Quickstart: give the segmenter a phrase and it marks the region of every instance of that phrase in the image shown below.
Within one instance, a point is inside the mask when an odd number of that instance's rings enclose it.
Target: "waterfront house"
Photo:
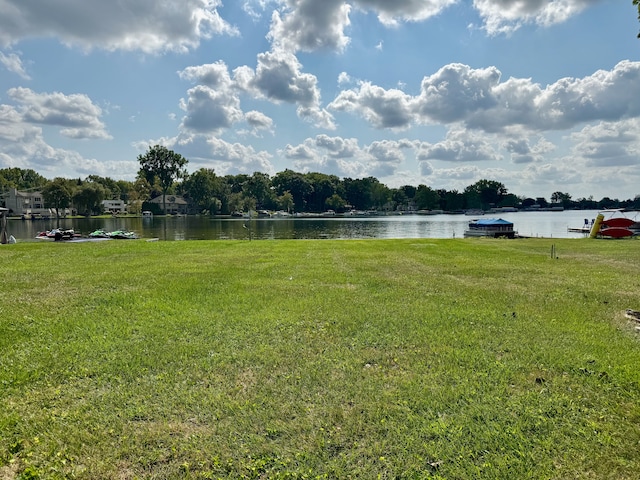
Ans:
[[[189,204],[183,197],[175,195],[166,195],[166,210],[165,214],[169,215],[182,214],[187,214]],[[163,194],[150,200],[150,203],[158,205],[159,211],[162,211],[165,205]]]
[[[119,199],[117,200],[103,200],[101,203],[102,211],[106,213],[119,214],[123,214],[127,212],[127,207],[124,201]]]
[[[40,191],[19,191],[12,187],[3,197],[6,206],[9,210],[9,215],[31,218],[40,217],[49,217],[53,215],[49,208],[45,207],[43,196]]]

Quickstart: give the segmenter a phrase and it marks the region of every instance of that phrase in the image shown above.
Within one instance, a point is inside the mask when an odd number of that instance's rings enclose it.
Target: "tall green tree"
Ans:
[[[167,193],[177,179],[183,178],[186,174],[186,166],[189,162],[181,155],[161,145],[156,145],[149,148],[147,152],[143,155],[139,155],[138,158],[140,165],[139,175],[142,175],[152,186],[157,179],[161,188],[163,199],[163,211],[166,215],[166,197]]]
[[[48,184],[42,189],[42,193],[45,204],[56,209],[56,218],[59,218],[59,213],[60,209],[68,208],[71,203],[73,192],[69,184],[69,180],[58,177]]]
[[[101,183],[91,182],[86,182],[77,188],[72,197],[75,206],[79,211],[83,212],[87,215],[91,215],[93,213],[101,213],[101,202],[106,198],[107,190]]]
[[[638,20],[640,20],[640,0],[633,0],[633,5],[637,6],[638,12]],[[638,38],[640,38],[640,32],[638,35]]]
[[[46,178],[31,169],[24,169],[14,167],[8,168],[0,169],[0,194],[10,188],[14,188],[18,190],[30,190],[44,187],[48,182]]]
[[[260,172],[254,172],[252,176],[250,177],[243,183],[242,190],[245,196],[255,200],[255,204],[257,209],[267,208],[274,203],[274,196],[271,187],[271,181],[268,174]]]
[[[308,180],[303,174],[287,169],[275,175],[272,180],[272,184],[278,196],[282,196],[287,190],[291,195],[293,199],[296,211],[300,212],[306,210],[306,199],[313,190],[313,187]]]
[[[440,208],[440,196],[438,192],[430,187],[423,184],[418,186],[414,197],[417,208],[421,210],[435,210]]]
[[[482,179],[467,187],[464,192],[469,201],[468,206],[476,207],[472,203],[479,201],[481,209],[487,209],[493,206],[498,206],[503,198],[508,192],[504,184],[493,180]]]
[[[183,183],[183,190],[191,199],[195,204],[200,212],[207,210],[212,214],[217,212],[222,202],[218,197],[221,191],[221,181],[216,175],[213,169],[201,168],[189,176]]]

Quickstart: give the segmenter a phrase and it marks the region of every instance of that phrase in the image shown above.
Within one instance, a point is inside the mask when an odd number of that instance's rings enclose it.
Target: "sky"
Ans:
[[[483,178],[502,182],[512,194],[549,199],[554,192],[568,193],[573,198],[633,198],[640,194],[640,48],[638,12],[629,0],[139,0],[0,0],[0,168],[32,169],[46,177],[84,178],[93,175],[133,181],[139,169],[138,156],[159,143],[186,157],[190,174],[205,167],[220,175],[261,172],[273,175],[286,169],[356,178],[373,176],[389,187],[428,185],[434,189],[461,190]]]

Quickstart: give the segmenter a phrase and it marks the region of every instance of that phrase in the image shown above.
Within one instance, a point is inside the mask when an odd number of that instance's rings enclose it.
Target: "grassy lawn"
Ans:
[[[624,315],[625,308],[640,310],[640,241],[568,240],[427,239],[344,241],[238,241],[55,243],[26,243],[0,247],[3,282],[0,291],[0,479],[341,478],[455,479],[640,478],[640,336]],[[553,244],[558,258],[550,257]]]

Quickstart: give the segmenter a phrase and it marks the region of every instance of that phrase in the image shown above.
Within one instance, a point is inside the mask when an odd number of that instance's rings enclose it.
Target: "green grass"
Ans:
[[[640,310],[640,245],[639,241],[565,240],[423,240],[196,242],[27,243],[0,247],[3,280],[0,292],[0,479],[340,478],[459,479],[640,478],[640,337],[623,314],[626,308]],[[559,258],[550,258],[553,243]]]

